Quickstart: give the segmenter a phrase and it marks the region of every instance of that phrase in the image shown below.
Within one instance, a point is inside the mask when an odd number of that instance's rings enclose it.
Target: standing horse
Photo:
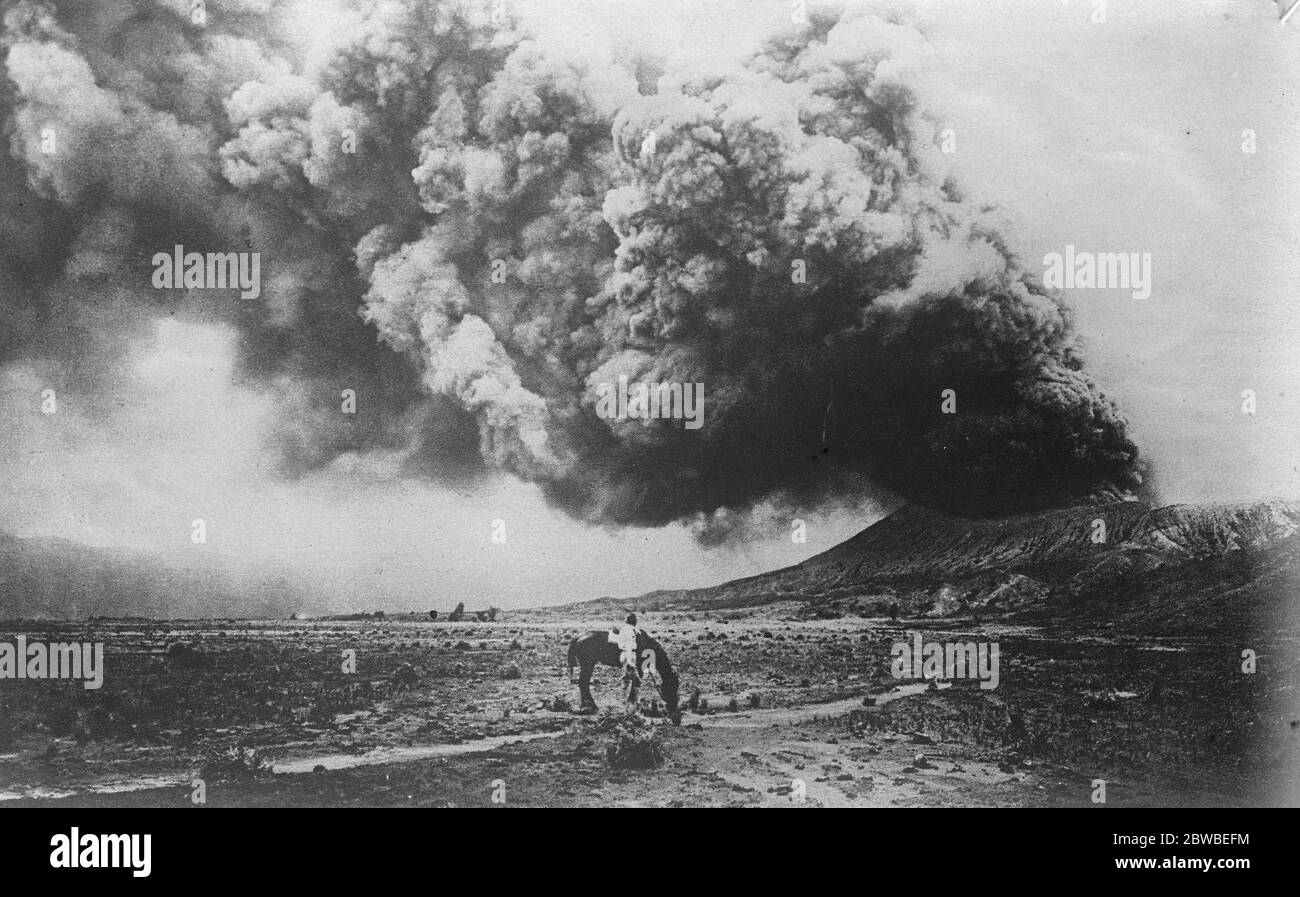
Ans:
[[[623,668],[620,648],[607,631],[595,631],[588,635],[572,640],[568,650],[568,667],[571,681],[575,664],[580,666],[579,683],[583,709],[595,709],[596,705],[589,688],[595,665],[601,664],[619,669]],[[628,701],[635,704],[642,676],[652,670],[661,680],[660,690],[670,714],[677,712],[679,680],[663,647],[654,639],[641,630],[637,630],[637,665],[632,681]]]

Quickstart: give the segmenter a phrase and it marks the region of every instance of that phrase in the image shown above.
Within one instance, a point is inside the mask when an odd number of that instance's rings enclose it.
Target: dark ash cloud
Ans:
[[[176,300],[148,288],[148,258],[175,243],[262,251],[264,291],[255,302],[185,303],[189,314],[216,316],[240,328],[243,375],[282,394],[286,410],[276,437],[288,473],[319,467],[346,452],[406,445],[409,474],[461,480],[497,467],[538,484],[554,504],[590,523],[632,527],[688,521],[707,543],[744,530],[751,509],[802,508],[885,489],[922,504],[967,514],[1002,514],[1130,493],[1141,485],[1138,453],[1116,408],[1087,376],[1065,305],[1022,267],[995,212],[966,201],[949,175],[925,101],[928,46],[919,30],[897,14],[815,12],[810,27],[778,34],[740,68],[664,73],[651,95],[653,62],[604,66],[560,56],[493,18],[486,3],[356,2],[357,27],[329,65],[310,78],[277,35],[282,6],[273,2],[210,2],[206,28],[187,21],[187,4],[22,3],[6,3],[0,106],[9,142],[0,181],[0,361],[55,359],[85,388],[110,381],[114,358]],[[704,426],[598,417],[596,387],[618,379],[705,384]],[[338,391],[356,388],[361,415],[338,414]],[[54,123],[61,152],[41,153],[41,129]],[[941,414],[942,390],[956,390],[958,414]]]

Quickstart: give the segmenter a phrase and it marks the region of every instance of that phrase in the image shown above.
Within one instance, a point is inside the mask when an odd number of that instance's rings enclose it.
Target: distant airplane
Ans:
[[[1275,0],[1278,10],[1279,18],[1281,24],[1285,24],[1287,21],[1300,5],[1300,0]]]

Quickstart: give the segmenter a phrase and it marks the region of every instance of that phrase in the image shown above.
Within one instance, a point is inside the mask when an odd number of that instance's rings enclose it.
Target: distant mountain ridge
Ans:
[[[95,616],[135,616],[157,618],[252,617],[277,619],[286,617],[305,604],[309,596],[286,575],[245,572],[217,553],[200,550],[156,554],[120,549],[97,548],[58,538],[21,538],[0,531],[0,619],[59,619]]]
[[[571,606],[591,609],[704,610],[790,601],[806,602],[809,614],[831,616],[843,613],[928,615],[1086,612],[1108,607],[1199,616],[1224,591],[1246,588],[1280,589],[1300,571],[1300,502],[1275,500],[1247,503],[1152,505],[1133,501],[1081,506],[993,519],[961,518],[913,506],[903,507],[840,544],[797,565],[707,588],[653,592],[623,601],[608,598]],[[1149,606],[1154,595],[1161,607]]]
[[[790,601],[793,613],[814,617],[850,615],[942,618],[963,615],[1051,618],[1128,616],[1159,623],[1203,628],[1242,618],[1281,620],[1300,583],[1300,502],[1276,500],[1247,503],[1151,505],[1131,501],[1074,507],[994,519],[967,519],[907,505],[830,549],[797,565],[707,588],[657,591],[627,599],[605,598],[565,606],[530,609],[528,615],[573,614],[621,620],[626,610],[714,611]],[[0,531],[0,619],[135,616],[157,618],[283,618],[310,607],[313,595],[287,575],[245,572],[217,553],[179,550],[165,555],[90,547],[62,539],[23,539]]]

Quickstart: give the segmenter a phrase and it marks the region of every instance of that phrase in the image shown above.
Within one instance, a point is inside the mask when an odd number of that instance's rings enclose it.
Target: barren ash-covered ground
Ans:
[[[1240,806],[1290,803],[1295,795],[1299,634],[1287,617],[1297,565],[1296,504],[1155,508],[1132,502],[975,522],[905,507],[841,546],[791,569],[717,588],[502,614],[496,622],[429,620],[424,612],[356,620],[10,621],[0,625],[1,638],[105,643],[104,686],[90,691],[77,681],[0,681],[0,795],[6,804],[193,806],[200,789],[205,805],[561,806],[1094,806],[1098,779],[1105,782],[1106,806]],[[565,663],[571,638],[617,623],[627,608],[661,642],[681,676],[682,717],[676,726],[650,687],[633,714],[622,705],[617,671],[598,669],[594,691],[602,711],[583,715]],[[972,678],[935,682],[892,675],[893,647],[924,641],[998,643],[1001,664],[995,689]],[[1107,542],[1093,541],[1096,519],[1107,520]],[[355,673],[342,669],[355,651]]]

